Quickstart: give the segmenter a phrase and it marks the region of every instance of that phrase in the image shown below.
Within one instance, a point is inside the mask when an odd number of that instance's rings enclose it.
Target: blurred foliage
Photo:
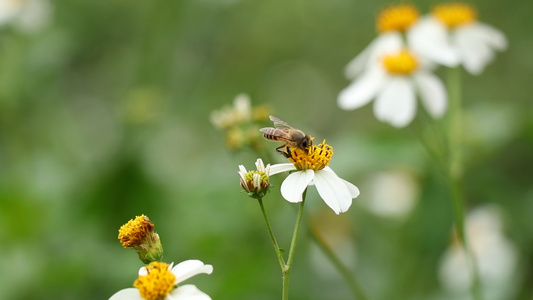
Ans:
[[[268,104],[277,114],[320,140],[326,137],[335,150],[332,166],[340,176],[356,184],[362,191],[349,212],[338,217],[353,251],[342,252],[371,299],[445,299],[437,278],[438,261],[449,242],[454,217],[444,179],[416,141],[413,131],[424,130],[421,120],[401,131],[375,120],[370,106],[348,113],[336,107],[336,94],[349,83],[343,77],[343,67],[375,37],[374,15],[389,2],[346,1],[216,0],[90,1],[54,1],[51,22],[34,32],[24,32],[7,23],[0,30],[0,238],[2,245],[0,290],[4,299],[106,299],[119,289],[130,287],[141,264],[132,250],[122,248],[117,238],[118,228],[136,215],[149,215],[162,239],[167,262],[197,258],[214,266],[214,274],[190,280],[214,299],[276,299],[281,293],[281,275],[257,204],[240,191],[236,165],[252,166],[257,156],[250,152],[230,153],[224,149],[224,136],[209,123],[210,112],[232,102],[237,93],[248,92],[254,105]],[[480,77],[463,76],[467,142],[465,193],[470,208],[491,202],[503,209],[506,233],[518,248],[520,264],[511,294],[514,299],[531,299],[533,280],[533,185],[533,87],[530,82],[533,73],[531,1],[471,1],[478,7],[481,20],[506,32],[511,47],[497,58]],[[418,204],[403,221],[381,217],[368,211],[360,202],[365,202],[365,182],[372,174],[397,167],[410,170],[421,187]],[[311,239],[303,233],[299,238],[291,282],[292,299],[347,299],[351,296],[337,272],[326,270],[317,261]],[[297,208],[282,200],[276,187],[265,202],[281,246],[288,248]],[[312,221],[322,214],[333,214],[314,192],[310,194],[305,218]],[[415,1],[421,11],[427,12],[434,1]]]

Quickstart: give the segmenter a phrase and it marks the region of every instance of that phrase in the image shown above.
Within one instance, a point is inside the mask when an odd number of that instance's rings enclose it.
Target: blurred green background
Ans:
[[[375,38],[374,17],[388,1],[182,0],[127,1],[123,0],[93,1],[53,1],[49,23],[31,31],[24,30],[12,23],[3,23],[0,33],[0,241],[0,289],[3,299],[106,299],[118,290],[131,286],[141,264],[133,250],[123,249],[117,238],[119,227],[139,214],[149,215],[162,239],[167,263],[195,258],[214,265],[214,273],[189,280],[215,299],[278,299],[281,293],[281,272],[256,202],[241,192],[237,172],[239,163],[251,169],[257,156],[251,152],[231,153],[224,148],[224,135],[209,122],[210,112],[230,103],[238,93],[248,93],[254,105],[268,104],[276,114],[320,140],[325,139],[336,149],[331,166],[341,177],[359,186],[361,193],[347,213],[337,216],[310,190],[304,219],[325,230],[371,299],[464,299],[444,290],[437,273],[443,254],[451,242],[453,214],[445,181],[412,134],[424,124],[417,121],[401,131],[376,120],[370,105],[355,111],[341,111],[336,105],[337,94],[350,83],[343,77],[343,67]],[[479,10],[480,20],[504,31],[511,45],[479,76],[463,75],[466,147],[465,193],[469,209],[491,203],[501,210],[504,235],[514,244],[518,263],[501,299],[531,299],[533,279],[533,115],[532,2],[519,0],[501,1],[471,1]],[[290,286],[291,299],[350,299],[351,295],[339,274],[328,265],[304,229],[299,237]],[[409,174],[414,207],[401,217],[387,217],[369,209],[375,175],[394,170]],[[279,191],[282,175],[272,179],[276,186],[265,201],[280,245],[287,250],[298,207],[281,199]],[[436,1],[415,1],[424,14]],[[266,142],[273,152],[276,144]]]

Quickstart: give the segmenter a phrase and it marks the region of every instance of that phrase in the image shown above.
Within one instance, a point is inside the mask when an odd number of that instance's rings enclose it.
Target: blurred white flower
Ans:
[[[389,123],[396,127],[404,127],[412,121],[416,113],[416,93],[420,95],[421,100],[430,115],[434,117],[441,117],[445,112],[447,105],[447,94],[444,85],[440,79],[430,72],[428,65],[423,63],[416,55],[405,49],[383,56],[380,64],[371,66],[338,95],[338,104],[342,109],[349,110],[355,109],[365,105],[375,98],[374,107],[374,113],[378,120]]]
[[[488,25],[477,21],[477,14],[473,7],[468,4],[452,2],[435,6],[430,15],[421,19],[422,20],[412,27],[413,35],[421,39],[429,39],[441,44],[446,44],[451,47],[458,57],[459,61],[469,73],[476,75],[481,73],[485,67],[494,57],[494,50],[504,51],[507,47],[507,40],[504,34],[500,31]]]
[[[347,211],[352,203],[352,199],[359,195],[359,191],[357,187],[341,178],[328,166],[333,153],[333,149],[323,141],[321,144],[310,146],[307,151],[297,148],[291,149],[289,159],[292,163],[272,165],[270,169],[270,174],[272,175],[283,172],[297,170],[290,174],[283,182],[281,186],[281,195],[288,201],[292,203],[296,203],[304,201],[302,197],[303,193],[309,185],[315,185],[320,196],[329,207],[337,214]]]
[[[163,299],[168,300],[212,300],[209,296],[201,291],[191,284],[180,286],[178,284],[194,276],[202,273],[207,274],[211,274],[213,270],[212,265],[206,265],[202,262],[198,260],[188,260],[180,263],[175,266],[160,262],[152,262],[146,267],[140,268],[138,278],[134,283],[135,288],[128,288],[121,290],[113,295],[109,300],[159,300]]]
[[[52,4],[47,0],[0,0],[0,26],[11,23],[22,30],[29,32],[37,30],[47,25],[50,21],[52,10]]]
[[[414,5],[407,4],[399,4],[397,5],[392,5],[381,11],[377,17],[376,24],[377,30],[379,34],[369,45],[346,66],[345,74],[348,79],[354,79],[364,70],[379,62],[384,54],[396,52],[406,48],[422,59],[432,62],[448,66],[455,66],[458,62],[457,56],[453,50],[446,42],[439,38],[427,37],[423,31],[411,32],[418,22],[420,14]]]
[[[220,129],[227,129],[232,127],[238,124],[252,119],[252,113],[251,102],[249,96],[245,94],[238,94],[234,100],[233,107],[226,106],[219,110],[213,111],[210,116],[210,119],[213,125]]]
[[[376,214],[384,217],[401,218],[409,214],[417,203],[419,191],[419,186],[412,174],[404,170],[397,169],[395,170],[389,170],[380,172],[372,176],[367,183],[368,193],[366,199],[363,203],[367,206],[369,210]]]
[[[471,251],[476,260],[484,296],[488,299],[509,299],[510,285],[514,280],[513,276],[517,265],[517,252],[514,245],[504,235],[502,231],[502,222],[498,208],[494,206],[484,206],[476,209],[467,215],[466,222],[466,233]],[[439,268],[439,278],[442,285],[450,294],[468,294],[473,282],[465,254],[461,246],[456,242],[447,249],[442,258]]]

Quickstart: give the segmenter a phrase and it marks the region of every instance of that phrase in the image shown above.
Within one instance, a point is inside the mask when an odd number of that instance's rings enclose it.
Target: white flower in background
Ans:
[[[347,211],[352,203],[352,199],[359,195],[359,191],[356,186],[338,177],[332,169],[328,166],[333,153],[333,149],[323,141],[321,144],[310,146],[307,151],[297,148],[291,148],[289,152],[290,156],[288,159],[293,163],[278,164],[270,166],[270,175],[288,171],[294,171],[283,182],[281,186],[281,195],[288,201],[292,203],[296,203],[304,201],[302,197],[303,193],[309,185],[315,185],[320,196],[329,207],[337,214]]]
[[[473,255],[476,260],[485,299],[508,299],[513,298],[509,295],[511,284],[515,279],[514,275],[517,264],[517,252],[512,242],[504,236],[502,222],[498,208],[493,206],[485,206],[474,210],[466,217],[466,235]],[[447,249],[442,258],[439,268],[439,279],[446,291],[455,295],[468,295],[473,282],[464,251],[457,241]]]
[[[431,39],[438,43],[445,43],[453,48],[458,57],[459,61],[469,73],[476,75],[481,73],[487,64],[493,60],[495,50],[504,51],[507,47],[507,40],[504,34],[500,31],[488,25],[477,21],[477,14],[473,7],[464,3],[453,3],[439,4],[433,8],[430,15],[421,19],[413,28],[414,35],[422,39]]]
[[[373,175],[365,185],[368,190],[366,201],[363,202],[368,209],[374,213],[383,217],[400,218],[407,216],[415,206],[417,202],[420,188],[418,183],[412,174],[405,170],[399,169],[383,171]]]
[[[340,108],[347,110],[355,109],[365,105],[375,98],[374,107],[374,113],[378,120],[389,123],[396,127],[404,127],[412,121],[416,113],[416,94],[418,93],[422,102],[430,115],[436,118],[443,116],[447,106],[447,94],[443,83],[438,77],[431,73],[428,66],[412,53],[404,49],[396,53],[390,53],[382,57],[381,63],[370,67],[339,94],[338,101]]]
[[[50,22],[52,8],[51,3],[47,0],[0,0],[0,26],[11,23],[21,29],[21,30],[31,32],[40,29]]]
[[[201,291],[191,284],[178,286],[178,284],[194,276],[202,273],[207,274],[211,274],[213,270],[212,265],[206,265],[202,262],[198,260],[188,260],[180,263],[175,266],[160,262],[151,262],[148,266],[140,268],[138,278],[134,283],[134,288],[128,288],[121,290],[113,295],[109,300],[208,300],[212,300],[209,296]]]
[[[248,95],[244,94],[238,94],[234,100],[233,108],[226,106],[219,110],[213,111],[210,116],[212,124],[221,129],[228,129],[234,126],[243,122],[248,121],[252,119],[252,114],[251,101]]]
[[[424,34],[420,35],[410,30],[418,23],[420,14],[414,5],[406,4],[399,4],[397,5],[392,5],[381,11],[376,20],[376,27],[379,34],[369,45],[346,66],[345,74],[348,79],[354,79],[364,70],[374,64],[378,63],[384,54],[393,52],[397,52],[402,49],[407,48],[422,59],[432,62],[448,66],[457,66],[458,60],[454,51],[446,42],[439,38],[426,37]]]

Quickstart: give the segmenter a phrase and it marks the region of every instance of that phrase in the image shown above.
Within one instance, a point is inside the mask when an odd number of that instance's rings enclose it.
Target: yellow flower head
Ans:
[[[455,2],[450,3],[436,5],[432,10],[431,13],[438,19],[448,27],[452,28],[470,23],[477,19],[477,12],[472,6],[465,3]]]
[[[377,23],[376,25],[378,33],[382,33],[390,31],[400,31],[404,32],[406,30],[419,18],[420,14],[417,9],[413,5],[407,4],[400,4],[398,5],[392,5],[381,11],[377,17]]]
[[[120,227],[118,237],[124,248],[131,247],[138,253],[139,259],[145,263],[149,263],[153,261],[160,261],[163,255],[163,248],[158,234],[154,232],[154,225],[146,215],[140,215]]]
[[[396,75],[408,75],[414,72],[418,67],[418,61],[409,51],[404,49],[399,52],[395,54],[388,54],[383,56],[382,61],[383,65],[389,74]]]
[[[165,298],[175,287],[176,277],[169,269],[170,265],[165,263],[155,261],[150,263],[146,268],[147,275],[140,275],[132,285],[138,289],[142,298],[148,300],[160,300]]]
[[[120,227],[119,232],[118,238],[122,244],[124,248],[130,247],[141,244],[149,235],[153,233],[154,229],[154,224],[150,221],[148,217],[144,215],[138,216]]]
[[[298,170],[304,170],[311,169],[315,171],[320,170],[329,165],[333,154],[333,149],[330,145],[326,144],[324,140],[321,144],[309,146],[305,151],[299,148],[291,148],[289,154],[291,155],[288,158],[295,166]]]

